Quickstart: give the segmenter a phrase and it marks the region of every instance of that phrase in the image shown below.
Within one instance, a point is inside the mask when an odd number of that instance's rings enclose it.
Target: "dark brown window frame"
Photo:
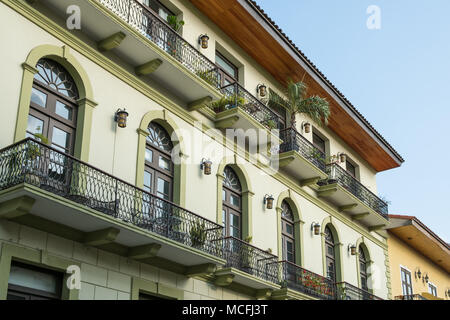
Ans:
[[[327,230],[330,235],[331,239],[331,241],[327,239],[326,235],[325,238],[325,244],[326,258],[327,278],[331,279],[335,283],[337,279],[336,269],[337,271],[336,264],[336,263],[335,240],[332,233],[330,228],[327,225],[325,228],[325,234],[327,234]],[[331,262],[333,264],[333,268],[332,273],[333,271],[333,277],[330,277],[330,273],[329,266]],[[333,254],[332,255],[328,252],[332,249]]]
[[[400,267],[401,271],[401,282],[403,295],[408,296],[408,295],[412,295],[413,293],[412,281],[411,272],[402,267]],[[405,283],[404,279],[403,275],[406,275],[406,281]],[[408,281],[409,278],[409,283]],[[405,290],[406,288],[406,292]]]
[[[368,283],[367,264],[367,260],[365,256],[364,250],[361,248],[360,247],[359,255],[360,275],[361,289],[368,291]],[[365,282],[365,286],[364,284]]]
[[[325,154],[326,154],[326,140],[320,136],[320,135],[313,131],[312,136],[313,134],[312,140],[313,138],[313,144],[314,146]],[[317,144],[315,140],[316,139],[320,140],[321,143],[323,143],[323,150],[321,144]]]
[[[27,269],[43,273],[49,274],[56,277],[58,281],[57,282],[58,285],[56,289],[57,293],[55,294],[48,292],[35,289],[12,284],[8,284],[7,296],[13,295],[18,296],[26,298],[22,300],[62,300],[62,292],[63,280],[64,278],[62,274],[55,271],[16,261],[12,261],[11,266],[15,265],[25,269]]]
[[[231,188],[223,184],[222,187],[222,191],[225,197],[222,196],[222,210],[224,227],[225,237],[231,236],[230,231],[231,227],[231,223],[230,219],[231,215],[237,216],[239,223],[238,237],[237,238],[241,239],[242,237],[242,191]],[[233,205],[230,199],[232,195],[239,198],[239,206]],[[227,168],[232,171],[238,180],[236,172],[231,168]]]
[[[291,207],[287,201],[283,200],[282,204],[282,209],[284,209],[283,207],[286,206],[289,208],[292,219],[287,219],[282,213],[281,218],[281,224],[282,244],[282,248],[283,260],[288,261],[295,264],[296,263],[295,236],[295,226],[293,218],[293,212]],[[292,250],[293,248],[292,254],[293,258],[292,261],[288,259],[287,244],[289,241],[292,245]],[[287,226],[291,226],[292,233],[287,232]]]
[[[231,75],[226,71],[216,62],[217,68],[218,66],[218,71],[220,79],[219,85],[222,87],[229,85],[229,84],[225,84],[225,80],[229,80],[227,81],[231,83],[230,84],[237,83],[238,83],[239,77],[239,68],[236,66],[228,59],[222,54],[218,51],[216,49],[216,56],[218,56],[226,63],[235,71],[236,77],[233,77],[233,75]]]

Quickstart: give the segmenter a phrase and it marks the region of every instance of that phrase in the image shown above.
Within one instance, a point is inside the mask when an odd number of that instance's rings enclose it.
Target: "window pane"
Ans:
[[[56,127],[53,127],[52,144],[52,145],[55,147],[59,146],[63,148],[68,149],[69,145],[69,142],[70,134]],[[56,149],[60,149],[62,148],[58,148]],[[66,150],[62,150],[60,151],[64,151]],[[53,145],[58,145],[56,146]]]
[[[232,214],[231,215],[231,220],[230,224],[234,227],[239,228],[240,225],[239,216]]]
[[[56,103],[56,111],[55,109],[56,114],[68,120],[72,120],[73,111],[72,107],[70,107],[58,101]]]
[[[161,156],[159,158],[159,166],[164,169],[168,171],[170,171],[170,160],[167,159]]]
[[[47,98],[47,94],[44,93],[37,89],[33,87],[32,89],[31,102],[32,102],[44,108],[46,107]]]
[[[223,201],[226,201],[226,193],[224,189],[222,192],[222,197]]]
[[[236,67],[227,61],[224,60],[220,55],[216,54],[216,63],[225,71],[236,79],[237,77],[236,71]]]
[[[158,178],[157,188],[158,196],[159,196],[167,200],[169,200],[169,182],[166,181],[160,178]]]
[[[29,288],[43,291],[56,294],[58,289],[58,279],[53,275],[17,266],[12,265],[11,267],[9,280],[8,283],[11,284]]]
[[[324,153],[325,153],[325,141],[317,135],[318,134],[313,133],[313,144],[320,150]]]
[[[292,235],[293,233],[293,229],[292,225],[288,224],[286,224],[286,231],[287,233]]]
[[[224,210],[222,210],[222,219],[223,225],[225,228],[226,224],[226,211]]]
[[[152,174],[146,171],[144,171],[144,190],[148,192],[151,192],[151,188]]]
[[[145,156],[145,160],[149,162],[152,162],[153,160],[153,154],[152,150],[146,149]]]
[[[240,230],[237,228],[232,227],[230,231],[231,231],[230,234],[231,236],[236,238],[240,238]]]
[[[231,194],[230,197],[230,201],[233,206],[240,207],[240,197],[239,197],[235,195]]]
[[[41,134],[43,133],[43,129],[44,123],[43,121],[31,115],[28,116],[27,136],[28,137],[32,137],[34,138],[33,134]]]

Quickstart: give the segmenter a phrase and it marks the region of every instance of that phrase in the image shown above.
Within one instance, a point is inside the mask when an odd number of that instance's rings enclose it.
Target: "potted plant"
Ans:
[[[203,246],[206,240],[207,236],[207,232],[205,227],[205,223],[204,220],[201,224],[201,222],[197,220],[191,228],[190,231],[190,237],[192,246],[198,248]]]
[[[218,87],[218,80],[217,76],[213,71],[209,70],[197,70],[196,73],[196,75],[211,85],[215,87]]]

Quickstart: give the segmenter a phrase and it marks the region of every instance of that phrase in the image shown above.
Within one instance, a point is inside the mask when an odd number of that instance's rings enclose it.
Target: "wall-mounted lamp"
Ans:
[[[319,235],[320,233],[320,224],[315,222],[314,221],[311,225],[311,231],[312,231],[314,235]]]
[[[348,247],[348,253],[349,251],[352,256],[356,255],[356,245],[353,244],[349,244]]]
[[[124,108],[123,110],[119,108],[116,112],[115,115],[114,120],[118,123],[118,127],[123,128],[125,128],[127,123],[127,118],[129,114]]]
[[[211,173],[212,161],[203,158],[201,163],[200,165],[200,169],[203,170],[204,174],[206,175],[210,175]]]
[[[420,279],[422,274],[420,270],[420,268],[417,268],[415,272],[415,275],[416,279]]]
[[[341,163],[345,163],[346,161],[346,154],[344,153],[340,153],[338,154],[339,160]]]
[[[429,279],[428,274],[425,274],[422,280],[423,280],[423,283],[428,283],[429,281]]]
[[[311,131],[311,124],[308,122],[303,122],[302,125],[302,127],[305,133],[310,133]]]
[[[262,97],[266,97],[267,93],[267,86],[264,84],[259,84],[257,87],[257,91],[259,96]]]
[[[266,206],[267,209],[271,209],[273,208],[273,204],[274,198],[272,195],[265,195],[264,200],[265,201],[263,201]]]
[[[209,36],[206,34],[202,34],[201,36],[200,34],[198,41],[201,46],[202,49],[207,49],[208,47]]]

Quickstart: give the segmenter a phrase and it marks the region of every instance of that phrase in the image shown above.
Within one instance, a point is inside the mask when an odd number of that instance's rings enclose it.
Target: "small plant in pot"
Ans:
[[[205,243],[207,236],[207,232],[205,228],[205,222],[200,223],[200,221],[196,221],[192,227],[190,231],[190,236],[191,242],[193,247],[202,247]]]

